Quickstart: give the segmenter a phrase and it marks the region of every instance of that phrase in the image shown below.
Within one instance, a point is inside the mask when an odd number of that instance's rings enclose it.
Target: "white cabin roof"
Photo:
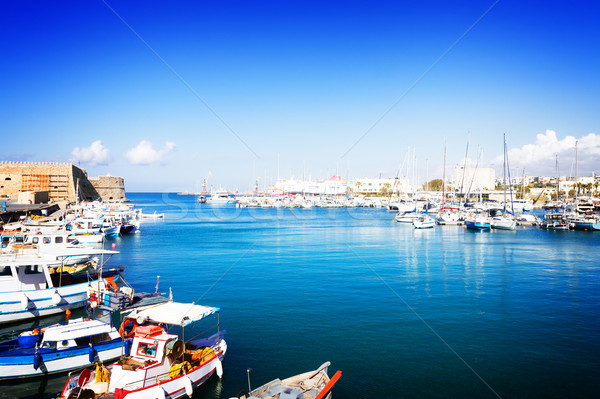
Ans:
[[[127,316],[138,319],[145,320],[157,323],[163,323],[173,325],[185,326],[202,319],[219,311],[219,308],[197,305],[193,303],[166,302],[147,308],[134,310]]]
[[[112,328],[110,324],[100,320],[83,320],[82,318],[70,321],[68,325],[61,325],[48,327],[44,334],[43,342],[54,342],[66,340],[70,340],[78,338],[91,336],[111,332]]]
[[[72,247],[65,247],[63,248],[59,247],[55,249],[50,253],[30,254],[4,254],[0,256],[0,263],[3,265],[12,265],[19,266],[37,264],[57,264],[62,258],[66,259],[72,256],[93,255],[112,255],[120,253],[115,251],[82,247],[84,248]]]

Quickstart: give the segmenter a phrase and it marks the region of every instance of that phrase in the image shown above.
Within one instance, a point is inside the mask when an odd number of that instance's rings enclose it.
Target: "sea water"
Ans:
[[[345,209],[266,209],[198,204],[195,196],[181,196],[171,193],[128,193],[128,198],[146,213],[165,213],[165,220],[144,220],[139,233],[110,240],[120,252],[108,264],[126,266],[125,276],[137,291],[154,292],[159,275],[159,292],[172,292],[174,300],[220,307],[220,328],[225,329],[228,346],[222,380],[214,376],[194,392],[194,398],[230,398],[248,387],[248,368],[252,387],[317,368],[325,361],[331,361],[330,376],[338,369],[344,373],[334,389],[334,398],[499,397],[503,398],[596,397],[600,388],[600,265],[598,261],[600,232],[551,232],[528,226],[514,231],[473,232],[460,226],[439,226],[424,231],[393,221],[394,214],[384,209],[361,208]],[[64,376],[0,386],[0,397],[56,397],[65,381]],[[200,323],[185,330],[186,338],[201,333],[206,327]]]

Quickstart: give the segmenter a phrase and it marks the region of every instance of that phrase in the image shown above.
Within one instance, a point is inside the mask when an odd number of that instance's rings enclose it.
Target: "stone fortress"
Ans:
[[[12,162],[2,161],[0,165],[0,197],[9,198],[16,200],[21,198],[27,193],[44,194],[38,197],[34,195],[33,198],[47,198],[47,201],[55,202],[66,201],[70,202],[99,200],[108,201],[127,201],[125,194],[124,181],[123,177],[105,176],[100,176],[96,178],[88,178],[86,171],[71,163],[27,162]],[[32,202],[46,202],[42,201],[32,200]]]

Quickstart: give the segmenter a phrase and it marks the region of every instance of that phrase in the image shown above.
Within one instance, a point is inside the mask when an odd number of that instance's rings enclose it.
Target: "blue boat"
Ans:
[[[109,362],[121,356],[128,348],[130,342],[125,343],[115,328],[109,323],[99,320],[92,320],[79,318],[65,323],[23,333],[16,339],[0,343],[0,380],[5,380],[41,376],[54,373],[58,373],[89,366],[96,362]]]
[[[489,218],[485,216],[477,216],[465,219],[465,225],[467,229],[475,230],[480,231],[486,231],[491,229],[491,223]]]

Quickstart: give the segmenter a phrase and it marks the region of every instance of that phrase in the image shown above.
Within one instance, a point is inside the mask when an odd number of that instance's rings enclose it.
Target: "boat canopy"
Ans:
[[[143,309],[137,309],[132,311],[127,317],[134,318],[139,322],[148,321],[173,325],[178,325],[183,327],[209,316],[220,311],[219,308],[198,305],[191,303],[166,302]]]
[[[92,336],[111,332],[111,325],[101,320],[89,320],[77,319],[72,321],[65,325],[61,325],[48,327],[44,333],[43,342],[56,342],[66,340],[70,340],[78,338]]]

